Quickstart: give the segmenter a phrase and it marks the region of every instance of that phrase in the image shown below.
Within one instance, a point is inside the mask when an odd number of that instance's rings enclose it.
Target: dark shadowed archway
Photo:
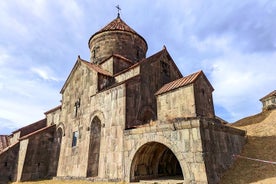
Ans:
[[[170,178],[176,178],[183,179],[183,176],[181,167],[179,162],[173,152],[167,147],[163,144],[156,142],[149,142],[140,147],[137,152],[136,152],[131,164],[130,177],[130,181],[138,181],[142,179],[149,179]]]
[[[88,164],[87,173],[87,177],[93,177],[98,176],[99,160],[100,147],[101,135],[101,123],[100,119],[96,116],[95,116],[92,121],[90,128],[90,140],[89,149]]]

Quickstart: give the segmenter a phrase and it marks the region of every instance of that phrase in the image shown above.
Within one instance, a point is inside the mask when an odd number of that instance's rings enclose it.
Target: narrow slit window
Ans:
[[[77,146],[78,135],[79,135],[78,131],[74,131],[76,132],[73,132],[72,144],[72,148],[73,147]]]

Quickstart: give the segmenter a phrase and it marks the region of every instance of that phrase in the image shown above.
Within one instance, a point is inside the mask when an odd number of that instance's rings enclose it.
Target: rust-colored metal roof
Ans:
[[[194,83],[196,79],[197,79],[199,75],[203,74],[203,72],[201,70],[197,72],[189,75],[185,77],[181,78],[166,84],[158,90],[155,94],[155,95],[159,95],[164,93],[178,88],[181,87]]]
[[[262,98],[259,100],[261,101],[267,98],[271,97],[276,96],[276,90],[273,91]]]

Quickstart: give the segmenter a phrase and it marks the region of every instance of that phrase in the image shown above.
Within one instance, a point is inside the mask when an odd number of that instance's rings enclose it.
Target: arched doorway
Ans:
[[[89,149],[88,164],[87,173],[87,177],[93,177],[98,176],[99,159],[100,149],[101,131],[101,122],[100,120],[96,115],[91,122],[90,131],[90,138]]]
[[[153,179],[168,178],[172,178],[183,179],[182,169],[178,160],[174,154],[168,147],[163,144],[156,142],[149,142],[140,147],[137,152],[136,152],[132,161],[130,173],[130,181],[138,181],[142,179]]]

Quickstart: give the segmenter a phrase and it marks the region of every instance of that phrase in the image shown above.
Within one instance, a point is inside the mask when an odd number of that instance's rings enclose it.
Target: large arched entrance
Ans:
[[[182,169],[178,160],[174,154],[168,147],[163,144],[156,142],[149,142],[140,147],[137,152],[136,152],[131,164],[130,177],[130,181],[138,181],[142,179],[156,179],[167,178],[165,179],[172,178],[183,179]]]
[[[97,116],[93,118],[90,129],[90,138],[89,151],[88,162],[87,177],[93,177],[98,176],[99,158],[100,149],[101,133],[101,122],[100,120]]]

